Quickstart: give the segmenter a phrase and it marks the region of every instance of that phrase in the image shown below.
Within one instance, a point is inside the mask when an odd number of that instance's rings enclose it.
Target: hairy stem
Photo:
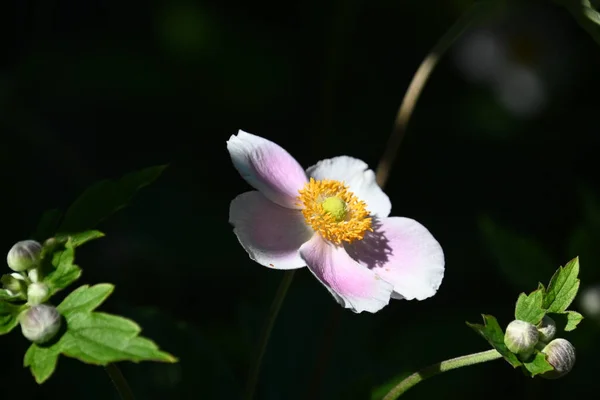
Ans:
[[[383,400],[394,400],[396,399],[418,383],[430,377],[455,369],[468,366],[486,362],[502,358],[502,355],[494,349],[486,351],[472,354],[451,359],[429,366],[407,377],[387,393]]]
[[[270,308],[269,313],[260,337],[256,355],[249,374],[245,394],[245,399],[250,400],[253,398],[261,367],[263,356],[264,356],[271,332],[288,290],[292,282],[295,270],[286,271],[278,288],[275,296]]]
[[[126,379],[117,365],[113,363],[109,363],[105,368],[119,395],[122,400],[135,400],[135,396]]]

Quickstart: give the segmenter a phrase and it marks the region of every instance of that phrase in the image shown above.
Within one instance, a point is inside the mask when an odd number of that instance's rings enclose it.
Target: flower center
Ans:
[[[298,204],[303,207],[301,211],[307,223],[326,240],[339,245],[344,241],[350,243],[356,240],[362,240],[366,231],[372,231],[371,223],[372,221],[366,208],[366,204],[360,200],[341,182],[333,180],[316,180],[313,178],[299,191]]]

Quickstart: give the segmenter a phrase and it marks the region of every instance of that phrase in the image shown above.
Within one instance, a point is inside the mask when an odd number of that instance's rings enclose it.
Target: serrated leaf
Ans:
[[[539,275],[552,274],[555,263],[550,255],[535,238],[507,228],[497,223],[489,217],[485,216],[480,218],[478,222],[482,237],[499,270],[515,288],[534,287],[539,281]]]
[[[567,322],[565,327],[564,328],[565,331],[571,331],[575,330],[577,326],[584,318],[580,313],[573,311],[569,311],[566,313],[567,317]]]
[[[25,367],[29,367],[37,382],[41,383],[48,379],[53,373],[59,353],[74,358],[86,363],[104,366],[112,362],[125,361],[142,362],[140,361],[177,362],[177,359],[170,354],[160,350],[154,342],[144,337],[139,336],[141,329],[138,324],[131,320],[120,316],[92,311],[97,307],[112,293],[114,286],[110,284],[98,284],[93,286],[84,285],[78,288],[66,297],[57,308],[66,321],[66,329],[63,334],[54,344],[42,347],[34,345],[30,346],[24,360]]]
[[[81,270],[78,266],[74,264],[74,248],[69,239],[65,245],[64,249],[54,253],[52,259],[52,266],[55,268],[42,280],[48,285],[51,295],[65,288],[78,279],[81,275]]]
[[[104,180],[96,183],[86,190],[70,207],[65,214],[64,220],[58,230],[59,233],[68,233],[84,231],[93,228],[99,223],[109,216],[126,206],[133,197],[137,191],[155,181],[162,173],[166,166],[162,165],[148,168],[128,174],[123,177],[119,180]]]
[[[41,347],[35,344],[32,344],[27,351],[24,358],[24,367],[29,367],[33,376],[38,384],[44,383],[53,373],[56,367],[60,352],[57,346],[54,345],[49,347]]]
[[[5,301],[0,301],[0,335],[6,334],[13,330],[18,324],[18,317],[20,313],[24,308],[24,306],[11,304]]]
[[[150,361],[173,362],[177,361],[173,356],[165,352],[160,351],[157,345],[151,340],[138,336],[142,329],[135,322],[119,316],[97,312],[87,313],[73,313],[68,319],[68,329],[61,341],[61,353],[89,364],[106,365],[111,362],[126,361],[140,362],[145,360]]]
[[[535,356],[526,362],[523,362],[523,365],[528,372],[529,372],[529,376],[533,377],[539,374],[542,374],[549,371],[553,371],[553,368],[546,359],[546,355],[540,352],[536,352]]]
[[[85,285],[78,288],[68,295],[57,308],[60,313],[67,318],[73,314],[84,312],[90,312],[94,310],[106,300],[114,290],[114,285],[106,283],[102,284],[97,284],[93,286]]]
[[[32,236],[33,239],[41,242],[55,234],[57,229],[59,225],[62,214],[59,209],[52,209],[44,212],[36,229],[33,233]]]
[[[543,304],[548,313],[560,313],[565,311],[575,298],[580,284],[578,277],[579,271],[579,263],[578,256],[567,263],[564,267],[560,267],[552,277],[545,294]]]
[[[546,313],[546,312],[542,307],[544,295],[544,291],[539,289],[527,295],[525,293],[521,293],[518,298],[515,310],[515,318],[535,325],[540,322]]]
[[[484,325],[471,323],[467,322],[467,325],[474,329],[478,333],[495,349],[503,356],[505,360],[515,368],[521,366],[522,364],[515,354],[514,354],[508,350],[504,343],[504,333],[494,316],[482,314]]]
[[[588,32],[597,43],[600,44],[600,5],[598,1],[582,0],[553,0],[565,7],[572,15],[581,27]]]

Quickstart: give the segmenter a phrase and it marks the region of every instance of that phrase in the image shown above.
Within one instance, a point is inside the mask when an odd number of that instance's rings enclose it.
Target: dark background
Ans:
[[[432,46],[468,6],[470,1],[313,0],[300,2],[165,0],[140,3],[110,0],[70,1],[19,0],[2,4],[3,44],[0,72],[0,151],[3,213],[0,246],[5,249],[30,235],[45,209],[66,207],[90,184],[148,166],[170,163],[163,177],[135,197],[131,204],[98,227],[108,236],[78,249],[78,262],[85,270],[80,283],[114,282],[118,288],[102,309],[130,317],[142,324],[144,334],[181,359],[179,364],[120,364],[139,398],[239,399],[261,326],[282,274],[253,263],[239,245],[228,223],[229,201],[249,188],[232,167],[224,142],[240,128],[279,143],[307,167],[321,159],[346,154],[365,160],[374,169],[384,149],[401,99],[416,68]],[[256,398],[267,399],[369,399],[375,389],[395,377],[440,360],[489,348],[464,322],[480,322],[480,313],[495,314],[503,326],[510,322],[517,295],[548,281],[555,268],[579,254],[583,289],[599,283],[600,235],[598,102],[600,49],[563,9],[542,0],[528,7],[499,14],[485,26],[472,29],[446,56],[433,75],[417,107],[386,188],[393,205],[392,215],[411,217],[426,225],[446,250],[446,277],[436,297],[420,302],[395,301],[375,315],[344,311],[306,269],[297,273],[274,329]],[[492,394],[506,397],[549,400],[598,392],[599,323],[589,317],[568,338],[579,351],[574,371],[561,380],[529,379],[503,361],[452,371],[413,388],[405,398],[480,398]],[[103,369],[62,357],[52,379],[38,387],[21,361],[28,344],[17,329],[0,340],[0,397],[117,399]],[[479,82],[467,70],[483,60],[485,51],[476,47],[467,63],[460,55],[469,53],[469,36],[479,32],[493,38],[507,50],[502,61],[529,71],[525,81],[506,75]]]

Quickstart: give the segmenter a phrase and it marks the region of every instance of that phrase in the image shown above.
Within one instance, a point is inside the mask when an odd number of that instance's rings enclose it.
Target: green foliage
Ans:
[[[537,325],[542,319],[547,312],[541,307],[544,299],[544,293],[543,289],[537,289],[529,295],[521,293],[517,301],[515,312],[515,318],[532,324]]]
[[[53,254],[51,264],[54,270],[51,270],[43,281],[48,285],[51,295],[65,288],[78,279],[81,275],[81,270],[78,266],[74,264],[74,248],[72,241],[68,240],[63,249],[58,251]]]
[[[565,7],[572,15],[581,27],[588,32],[597,43],[600,44],[600,1],[596,0],[553,0]]]
[[[566,332],[575,330],[578,324],[583,320],[583,316],[579,313],[574,311],[569,311],[566,313],[567,317],[567,323],[564,329]]]
[[[509,364],[516,368],[522,365],[521,361],[517,357],[516,355],[509,351],[504,342],[504,333],[497,320],[494,316],[482,314],[484,325],[479,324],[475,324],[467,322],[467,325],[471,327],[485,339],[489,342],[490,345],[500,353]]]
[[[579,260],[577,256],[563,267],[559,267],[552,277],[547,289],[539,282],[538,288],[529,294],[521,293],[518,298],[515,309],[515,318],[535,325],[539,324],[546,314],[551,314],[557,325],[557,330],[566,331],[573,331],[583,318],[581,314],[567,309],[575,298],[580,284],[578,277],[579,271]],[[548,362],[544,354],[537,350],[528,358],[521,360],[514,354],[508,350],[504,344],[504,334],[495,317],[488,315],[484,315],[485,325],[467,323],[489,342],[513,367],[522,366],[526,374],[532,377],[554,369]]]
[[[560,267],[553,276],[544,296],[544,300],[543,305],[547,312],[554,313],[561,313],[565,311],[575,298],[580,285],[580,280],[578,279],[579,269],[579,261],[577,257],[567,263],[564,268]]]
[[[546,359],[546,355],[538,351],[536,351],[535,355],[523,363],[523,367],[528,371],[530,376],[532,377],[536,375],[544,373],[553,370],[553,368]]]
[[[156,344],[149,339],[139,336],[141,329],[136,323],[128,319],[119,316],[93,311],[108,298],[114,289],[112,284],[99,284],[94,286],[84,285],[72,292],[57,308],[66,321],[66,330],[56,342],[46,347],[32,344],[25,355],[24,366],[29,368],[38,383],[43,383],[51,376],[55,368],[60,354],[77,359],[88,364],[105,365],[112,362],[123,361],[130,361],[137,362],[144,361],[177,362],[176,358],[169,354],[160,350]]]
[[[18,317],[21,312],[25,307],[22,306],[11,304],[5,301],[0,300],[0,335],[6,334],[13,330],[18,324]]]

